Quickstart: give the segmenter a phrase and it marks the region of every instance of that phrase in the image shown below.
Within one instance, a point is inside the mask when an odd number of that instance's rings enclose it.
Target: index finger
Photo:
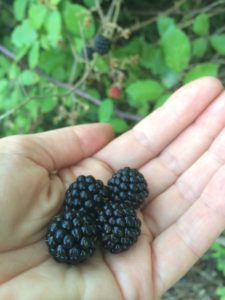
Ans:
[[[188,126],[192,123],[221,92],[222,88],[220,81],[212,77],[204,77],[184,86],[175,92],[165,104],[141,121],[132,129],[119,137],[110,143],[94,156],[108,163],[114,170],[127,166],[138,168],[157,155]]]

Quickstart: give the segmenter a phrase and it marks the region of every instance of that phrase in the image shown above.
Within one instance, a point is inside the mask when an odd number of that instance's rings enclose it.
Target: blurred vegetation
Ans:
[[[79,123],[96,122],[110,122],[117,133],[121,133],[129,128],[136,122],[164,103],[179,86],[192,80],[207,75],[217,76],[224,82],[225,76],[225,0],[212,1],[208,0],[179,0],[175,1],[159,0],[150,1],[146,0],[101,0],[20,0],[8,1],[0,0],[0,136],[41,131]],[[94,37],[99,34],[107,35],[112,41],[111,51],[106,56],[95,53],[92,60],[85,59],[84,48],[93,45]],[[217,243],[212,247],[218,263],[218,269],[225,275],[225,247]],[[221,299],[225,299],[225,288],[219,288],[217,292]],[[116,96],[111,93],[113,87],[119,88],[120,94]]]
[[[63,0],[16,0],[12,1],[0,1],[0,136],[21,133],[41,131],[78,123],[97,122],[109,122],[118,133],[125,131],[136,122],[163,103],[179,85],[205,75],[217,76],[223,80],[225,75],[224,65],[225,45],[225,1],[189,1],[185,0],[175,1],[156,0],[152,1],[120,0],[85,0],[81,1]],[[107,34],[112,41],[111,51],[105,56],[95,54],[92,61],[84,60],[83,50],[86,45],[92,46],[94,37],[98,34]],[[115,86],[121,90],[120,97],[114,97],[110,91]]]

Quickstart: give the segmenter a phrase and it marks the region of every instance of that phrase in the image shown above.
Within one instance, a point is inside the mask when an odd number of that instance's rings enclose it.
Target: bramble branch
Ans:
[[[92,96],[89,94],[80,89],[76,88],[74,85],[66,83],[61,82],[53,78],[45,73],[40,69],[36,67],[35,71],[39,76],[56,86],[64,89],[67,90],[67,93],[73,92],[76,95],[81,97],[94,104],[98,106],[100,106],[102,102],[102,100]],[[134,121],[139,121],[143,118],[142,117],[137,115],[122,111],[118,109],[115,109],[115,113],[117,116],[127,120]],[[34,99],[33,97],[28,99],[27,99],[4,114],[0,116],[0,120],[2,120],[14,113],[19,109]],[[0,53],[1,53],[6,57],[14,61],[16,60],[16,55],[6,48],[4,46],[0,45]]]

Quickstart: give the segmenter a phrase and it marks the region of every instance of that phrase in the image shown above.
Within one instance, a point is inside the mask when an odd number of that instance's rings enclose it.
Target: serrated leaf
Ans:
[[[217,76],[218,74],[219,65],[218,64],[208,63],[204,63],[198,65],[193,68],[192,69],[192,70],[187,73],[184,79],[184,83],[187,83],[198,78],[205,76]]]
[[[98,109],[98,120],[101,122],[108,122],[110,119],[113,113],[114,105],[113,101],[111,99],[108,99],[104,100],[101,104]]]
[[[129,126],[125,120],[117,118],[114,118],[110,120],[110,123],[116,133],[121,133],[129,129]]]
[[[193,39],[192,46],[192,52],[193,56],[198,57],[203,57],[207,50],[208,46],[208,42],[205,38],[201,37],[199,38],[198,38],[194,40]]]
[[[25,70],[21,73],[20,78],[20,84],[27,86],[33,85],[34,84],[38,82],[39,78],[39,76],[34,72],[30,70]]]
[[[209,31],[209,18],[207,14],[203,13],[199,15],[195,18],[192,28],[192,30],[197,34],[203,36],[207,35]]]
[[[48,16],[47,20],[45,24],[45,29],[46,27],[48,39],[50,43],[53,47],[57,47],[58,45],[58,43],[61,37],[61,28],[62,24],[61,15],[56,9],[56,11],[52,11]]]
[[[73,4],[67,3],[63,15],[65,23],[66,26],[69,31],[76,35],[80,37],[84,36],[85,39],[89,39],[93,37],[95,32],[95,24],[91,14],[90,13],[86,8],[78,4]]]
[[[177,27],[176,26],[175,20],[173,18],[165,16],[160,16],[157,20],[157,28],[160,36],[162,37],[166,32],[166,31],[172,27],[173,28]]]
[[[153,100],[159,98],[163,91],[163,86],[162,88],[161,84],[154,80],[140,80],[131,84],[126,88],[126,92],[128,96],[130,105],[137,107],[142,103]]]
[[[161,40],[162,47],[164,54],[165,60],[169,67],[170,67],[176,71],[179,72],[183,70],[188,66],[190,58],[191,50],[190,42],[188,37],[183,31],[178,28],[171,28],[170,30],[166,31]]]
[[[40,47],[39,42],[36,42],[32,47],[29,52],[28,56],[28,60],[29,66],[31,69],[37,66],[38,64],[39,59],[39,55]]]
[[[32,3],[29,8],[29,10],[28,14],[30,22],[35,29],[39,29],[42,25],[44,22],[47,15],[48,10],[46,6],[42,4],[39,3],[39,4]]]
[[[22,21],[24,19],[25,13],[29,0],[15,0],[13,4],[13,11],[15,16],[18,21]]]
[[[214,49],[220,54],[225,55],[225,34],[219,34],[221,35],[216,34],[214,35],[210,38],[210,40],[211,44]]]
[[[18,47],[29,46],[33,44],[37,38],[37,34],[34,28],[33,28],[28,20],[24,20],[23,23],[15,28],[12,35],[12,42]]]

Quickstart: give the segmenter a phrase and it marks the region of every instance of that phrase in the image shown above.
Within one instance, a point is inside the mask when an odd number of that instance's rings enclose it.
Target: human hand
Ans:
[[[56,299],[118,300],[122,299],[133,300],[157,299],[182,276],[183,276],[225,228],[225,150],[225,95],[219,82],[212,78],[204,78],[185,86],[179,90],[167,101],[165,105],[151,114],[129,131],[111,142],[112,134],[108,127],[97,125],[92,126],[88,125],[22,137],[5,138],[0,141],[1,162],[0,167],[0,220],[1,224],[0,243],[0,299],[31,300],[41,299],[46,300]],[[48,255],[46,246],[43,240],[47,223],[60,209],[66,187],[80,174],[91,174],[105,182],[114,171],[125,166],[138,168],[148,181],[150,196],[139,213],[142,223],[142,233],[137,242],[126,252],[114,255],[98,249],[92,258],[80,265],[72,266],[57,263]],[[76,148],[77,138],[73,133],[77,130],[81,147]],[[48,175],[55,169],[59,170],[57,174]]]

